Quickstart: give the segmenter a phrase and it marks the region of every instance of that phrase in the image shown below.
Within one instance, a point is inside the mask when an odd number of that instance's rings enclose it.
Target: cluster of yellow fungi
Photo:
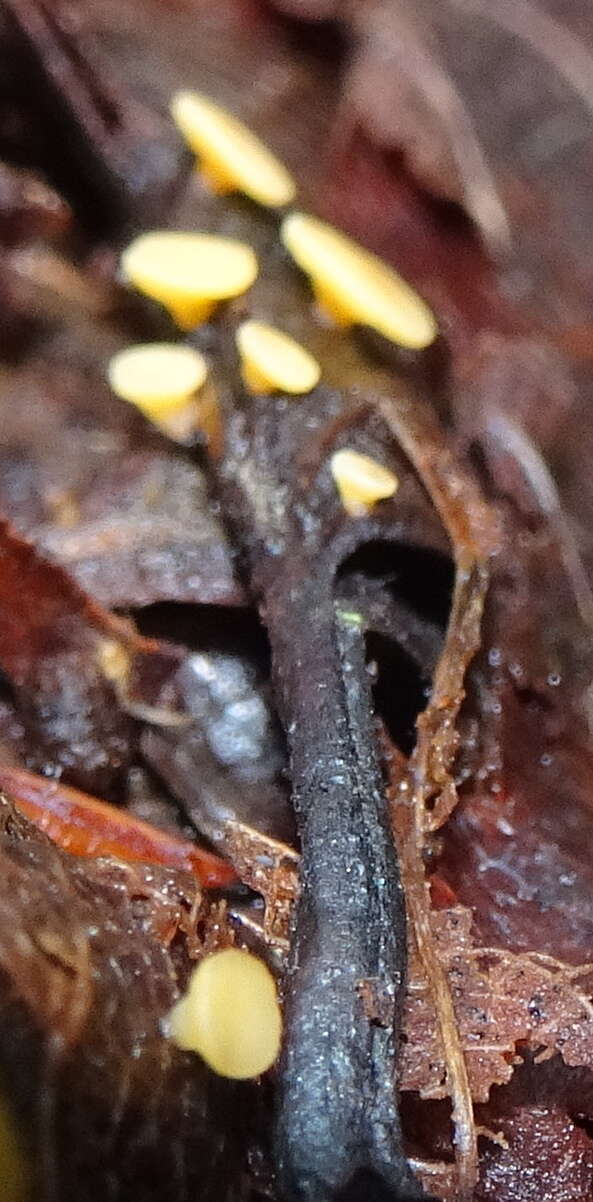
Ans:
[[[274,979],[263,962],[244,950],[229,948],[206,957],[193,972],[186,992],[169,1017],[169,1034],[181,1049],[196,1051],[217,1074],[238,1079],[257,1076],[274,1064],[280,1045],[281,1017]],[[296,264],[308,276],[319,307],[339,326],[364,325],[404,348],[422,350],[432,343],[439,332],[432,312],[407,283],[384,262],[329,225],[301,212],[288,212],[281,221],[280,238]],[[236,240],[204,233],[157,231],[139,235],[121,255],[121,272],[126,283],[165,308],[179,329],[188,332],[209,319],[219,304],[245,294],[258,276],[258,263],[252,248]],[[171,115],[191,151],[198,157],[201,177],[217,193],[237,191],[269,209],[285,209],[296,198],[296,184],[284,166],[245,125],[201,93],[184,91],[173,96]],[[189,432],[182,422],[199,424],[197,400],[209,374],[205,358],[190,346],[173,343],[157,343],[126,348],[112,359],[107,372],[113,393],[132,404],[174,437]],[[321,370],[313,356],[285,333],[258,320],[246,320],[235,331],[244,388],[254,394],[281,393],[296,395],[311,392],[319,382]],[[329,465],[342,506],[353,518],[366,514],[378,501],[394,496],[399,482],[392,471],[350,447],[335,451]]]
[[[168,1020],[169,1036],[181,1049],[197,1053],[220,1076],[236,1079],[248,1079],[261,1075],[273,1065],[279,1053],[282,1027],[281,1013],[274,978],[262,960],[245,950],[230,947],[206,956],[193,971],[186,992],[173,1008]]]
[[[299,211],[289,211],[281,219],[280,238],[295,263],[307,275],[319,307],[339,326],[364,325],[401,347],[417,351],[427,348],[439,334],[435,319],[425,302],[390,266],[327,223]],[[258,275],[258,262],[252,247],[233,239],[208,233],[169,231],[145,232],[132,241],[120,258],[122,278],[136,290],[164,307],[180,331],[189,332],[210,318],[218,305],[246,294]],[[197,91],[181,91],[172,98],[171,115],[191,152],[197,157],[200,176],[215,192],[238,192],[268,209],[285,210],[296,198],[296,184],[284,165],[240,120]],[[212,415],[214,401],[198,404],[209,371],[205,358],[189,346],[160,343],[127,348],[112,359],[108,371],[110,387],[120,397],[136,406],[171,437],[183,440],[200,427],[208,435],[216,425]],[[236,341],[243,385],[252,394],[280,393],[296,395],[309,393],[318,384],[322,370],[312,355],[285,333],[259,320],[247,320],[236,329]],[[347,447],[333,456],[330,466],[342,504],[351,516],[360,516],[380,500],[394,495],[398,479],[383,466]]]

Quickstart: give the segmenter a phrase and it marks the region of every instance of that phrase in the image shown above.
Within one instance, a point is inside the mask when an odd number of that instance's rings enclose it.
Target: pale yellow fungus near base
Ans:
[[[242,378],[247,389],[254,394],[278,391],[296,395],[310,392],[318,384],[321,372],[319,365],[312,355],[288,335],[260,321],[250,320],[243,323],[237,331],[236,340],[241,359]]]
[[[204,384],[207,376],[207,365],[203,356],[193,348],[170,343],[155,343],[132,346],[116,354],[109,363],[107,373],[110,386],[117,396],[133,404],[152,420],[161,421],[186,408]]]
[[[419,350],[428,347],[435,339],[439,331],[434,316],[422,298],[387,264],[329,225],[311,216],[296,212],[288,215],[282,223],[281,236],[284,244],[298,265],[309,276],[319,305],[340,327],[355,324],[368,326],[404,348]]]
[[[379,501],[393,496],[399,487],[399,481],[394,473],[368,456],[349,448],[345,448],[333,453],[330,462],[330,469],[344,508],[350,516],[356,517],[363,516]]]
[[[99,669],[104,677],[119,688],[123,689],[128,681],[131,665],[131,657],[129,649],[120,640],[104,637],[99,642],[95,655]]]
[[[190,330],[208,319],[218,303],[242,295],[253,283],[258,273],[257,259],[251,247],[236,240],[208,234],[161,231],[142,234],[132,242],[121,256],[121,267],[124,278],[138,290],[164,306],[182,330]]]
[[[193,971],[186,994],[174,1007],[169,1018],[169,1033],[174,1042],[183,1050],[198,1052],[213,1071],[224,1077],[242,1079],[256,1077],[271,1067],[279,1052],[282,1028],[282,1022],[275,981],[264,962],[247,951],[235,948],[227,948],[204,958]]]
[[[1,1202],[24,1202],[29,1196],[29,1172],[24,1150],[16,1121],[5,1092],[1,1090],[0,1095],[0,1194]]]
[[[242,122],[199,92],[181,91],[174,96],[171,105],[172,117],[189,147],[200,159],[202,173],[214,191],[221,193],[240,191],[266,207],[283,207],[294,199],[296,192],[295,182],[285,167],[259,139]]]

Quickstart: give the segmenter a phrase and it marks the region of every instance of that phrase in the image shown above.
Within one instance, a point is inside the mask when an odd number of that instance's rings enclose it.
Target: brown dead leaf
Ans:
[[[435,301],[452,287],[465,309],[453,263],[413,264],[405,245],[408,229],[393,234],[402,197],[397,194],[411,177],[418,185],[409,221],[417,222],[427,196],[456,201],[469,214],[499,270],[499,301],[515,306],[514,330],[534,321],[552,331],[564,348],[590,358],[593,263],[590,246],[591,200],[584,181],[590,178],[593,149],[591,111],[593,104],[593,18],[588,0],[504,0],[499,4],[473,0],[273,0],[277,8],[305,20],[330,15],[340,22],[351,50],[342,82],[342,103],[329,145],[343,152],[358,129],[373,147],[399,155],[389,197],[379,173],[373,195],[362,202],[359,186],[349,188],[355,198],[350,207],[343,197],[337,220],[357,229],[363,240],[381,240],[382,214],[388,214],[391,233],[385,228],[380,253],[395,259]],[[492,327],[493,312],[486,297],[475,297],[468,308],[479,327]],[[476,265],[465,245],[457,248],[465,290],[475,287]],[[459,232],[441,225],[441,245],[456,239]],[[340,179],[340,162],[327,173]],[[364,211],[367,220],[355,220]]]
[[[7,523],[0,520],[0,664],[12,686],[17,707],[28,737],[28,762],[60,775],[100,797],[118,793],[135,749],[137,733],[127,702],[138,660],[147,660],[161,677],[178,668],[179,656],[173,647],[169,651],[154,641],[140,637],[131,623],[114,617],[89,598],[61,567],[42,558],[33,545],[17,535]]]
[[[590,175],[593,147],[590,116],[593,103],[593,23],[590,6],[583,0],[567,5],[560,0],[503,0],[494,6],[482,0],[366,0],[340,9],[354,42],[353,62],[345,87],[346,104],[378,144],[403,151],[412,173],[429,191],[460,202],[475,221],[489,249],[506,271],[509,292],[543,316],[568,325],[590,322],[593,264],[588,233],[591,221],[590,199],[582,181]]]
[[[210,511],[204,478],[200,469],[175,452],[133,409],[111,396],[104,380],[105,364],[122,343],[112,333],[81,320],[67,333],[61,331],[36,367],[21,370],[0,384],[0,401],[3,411],[2,444],[0,448],[0,510],[45,552],[64,565],[99,602],[108,606],[140,606],[163,600],[237,605],[243,599],[230,549],[216,516]]]
[[[192,877],[178,870],[126,865],[114,860],[81,860],[61,852],[0,799],[0,1055],[7,1092],[30,1146],[35,1199],[44,1202],[76,1197],[83,1202],[140,1197],[155,1202],[176,1202],[193,1197],[220,1202],[232,1195],[244,1149],[246,1123],[236,1111],[242,1100],[252,1114],[258,1104],[257,1089],[216,1078],[198,1057],[178,1051],[164,1035],[161,1024],[184,987],[194,958],[206,950],[234,941],[219,905],[204,901]]]
[[[431,924],[437,953],[449,979],[461,1044],[466,1061],[473,1102],[487,1102],[492,1085],[507,1083],[512,1076],[517,1045],[525,1042],[541,1057],[559,1053],[567,1066],[590,1065],[593,1060],[593,1009],[590,983],[593,965],[576,968],[539,954],[514,954],[503,949],[479,947],[473,937],[471,912],[462,906],[431,913]],[[436,1013],[422,970],[417,951],[412,944],[405,1023],[406,1039],[401,1055],[402,1089],[418,1091],[423,1098],[434,1099],[448,1097],[447,1069]]]
[[[71,211],[61,196],[36,174],[1,161],[0,166],[0,242],[6,246],[13,246],[30,239],[43,237],[51,240],[60,236],[69,228],[72,218]]]
[[[288,952],[291,921],[294,907],[299,891],[298,868],[300,856],[292,848],[235,820],[229,820],[225,829],[225,850],[243,882],[262,895],[265,903],[263,934],[267,943],[282,954]]]

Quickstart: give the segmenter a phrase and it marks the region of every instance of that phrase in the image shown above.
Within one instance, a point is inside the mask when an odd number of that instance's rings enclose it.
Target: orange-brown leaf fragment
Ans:
[[[62,849],[74,855],[90,857],[113,856],[128,863],[156,864],[191,873],[203,887],[221,888],[235,880],[235,872],[230,864],[188,840],[162,830],[124,811],[55,781],[0,763],[0,788],[20,811]]]

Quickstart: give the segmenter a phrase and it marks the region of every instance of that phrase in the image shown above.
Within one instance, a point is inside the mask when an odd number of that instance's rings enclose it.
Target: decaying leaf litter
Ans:
[[[326,426],[305,450],[297,485],[304,494],[303,513],[318,507],[320,520],[313,539],[323,537],[323,521],[331,520],[328,481],[322,471],[333,437],[349,439],[354,428],[363,448],[397,456],[397,468],[403,483],[381,529],[363,529],[360,525],[350,543],[346,534],[341,546],[348,570],[339,572],[339,592],[348,598],[348,612],[360,612],[378,665],[375,697],[389,695],[381,660],[393,671],[394,663],[411,684],[404,694],[428,687],[434,670],[434,649],[442,632],[443,604],[422,609],[431,574],[450,548],[434,511],[384,427],[385,413],[369,420],[360,397],[385,398],[397,394],[403,402],[410,391],[423,397],[410,414],[422,413],[427,389],[434,407],[449,420],[448,448],[456,447],[452,472],[465,474],[468,453],[489,501],[493,502],[496,530],[481,531],[489,548],[500,546],[492,562],[492,583],[484,622],[482,647],[468,684],[470,697],[461,712],[456,782],[462,785],[462,802],[436,844],[430,835],[420,849],[417,810],[412,810],[417,836],[409,841],[410,854],[413,849],[417,889],[414,896],[432,931],[433,964],[456,1005],[457,1033],[450,1027],[454,1045],[465,1051],[478,1126],[493,1135],[502,1130],[507,1147],[488,1139],[479,1142],[483,1172],[475,1197],[521,1198],[521,1166],[526,1167],[526,1131],[534,1142],[548,1125],[555,1135],[535,1167],[538,1196],[588,1197],[590,1150],[583,1121],[590,1112],[590,1086],[580,1070],[559,1070],[555,1061],[556,1092],[545,1063],[514,1067],[516,1052],[528,1040],[535,1054],[564,1049],[565,1063],[590,1064],[586,980],[568,968],[587,965],[591,928],[589,870],[582,833],[588,828],[589,794],[587,690],[590,683],[587,596],[583,589],[582,532],[576,527],[580,543],[570,542],[575,525],[563,517],[576,484],[586,497],[586,480],[581,470],[584,454],[578,421],[582,394],[563,385],[573,366],[563,344],[552,348],[527,305],[512,308],[508,298],[501,296],[491,269],[466,231],[447,226],[447,215],[437,214],[406,180],[386,169],[374,150],[359,141],[336,138],[326,181],[320,168],[316,191],[297,152],[313,137],[311,119],[306,125],[306,97],[323,95],[324,106],[315,105],[317,128],[335,112],[335,121],[350,129],[341,108],[332,108],[336,84],[301,44],[296,51],[284,31],[271,31],[263,14],[230,4],[214,17],[198,6],[203,44],[205,29],[212,40],[211,47],[223,36],[229,50],[226,69],[207,63],[204,45],[189,47],[188,16],[168,9],[163,43],[181,64],[180,42],[186,43],[187,72],[181,80],[167,79],[162,71],[163,98],[150,100],[162,116],[172,87],[192,81],[230,105],[234,97],[242,94],[242,82],[252,65],[252,32],[269,39],[270,61],[258,66],[257,82],[264,81],[249,94],[259,98],[261,124],[255,103],[250,111],[237,106],[300,170],[312,204],[364,238],[373,230],[373,241],[421,286],[445,323],[453,351],[449,380],[443,375],[443,364],[432,363],[428,377],[424,365],[409,364],[387,374],[373,358],[373,350],[312,324],[306,289],[289,276],[272,227],[238,202],[212,200],[193,187],[178,190],[182,199],[177,211],[168,203],[166,221],[179,226],[204,223],[210,229],[243,234],[256,246],[268,269],[253,297],[258,316],[269,316],[312,346],[327,370],[323,373],[331,391],[320,407],[318,423]],[[197,465],[147,430],[145,424],[123,412],[103,390],[100,370],[108,354],[140,328],[154,338],[160,317],[132,304],[110,282],[109,256],[75,277],[87,284],[88,294],[112,297],[112,315],[100,325],[93,314],[75,318],[67,295],[48,307],[53,328],[37,334],[32,363],[52,408],[63,413],[75,429],[81,392],[93,411],[94,460],[86,469],[86,481],[76,475],[78,465],[58,454],[64,426],[54,425],[54,444],[37,436],[37,450],[31,451],[35,424],[26,407],[12,447],[8,443],[12,482],[5,508],[16,527],[37,539],[44,525],[45,537],[56,541],[49,549],[60,557],[60,531],[65,529],[71,559],[61,559],[67,569],[82,564],[80,583],[104,605],[137,606],[152,601],[178,600],[177,590],[187,589],[183,555],[195,555],[191,596],[179,598],[209,605],[221,603],[236,605],[243,600],[232,553],[205,515],[206,548],[210,547],[226,577],[217,594],[200,596],[212,580],[212,558],[206,565],[187,537],[187,523],[179,522],[180,544],[173,557],[174,572],[166,561],[170,543],[166,520],[157,537],[157,554],[149,516],[168,489],[159,478],[140,495],[149,515],[144,526],[147,541],[139,540],[132,521],[118,546],[124,547],[131,584],[123,583],[118,568],[112,572],[113,585],[96,592],[92,582],[104,579],[101,562],[108,563],[113,525],[102,508],[114,493],[105,485],[105,472],[121,478],[121,469],[113,467],[112,454],[117,448],[126,462],[126,449],[140,438],[153,445],[171,473],[177,462],[189,489],[200,488]],[[422,1122],[422,1105],[404,1093],[404,1122],[414,1163],[433,1190],[454,1197],[458,1171],[472,1175],[472,1133],[468,1126],[469,1093],[454,1093],[456,1129],[465,1121],[465,1141],[457,1144],[458,1166],[452,1166],[448,1110],[441,1112],[436,1126],[431,1116],[431,1138]],[[512,1094],[495,1087],[485,1110],[482,1103],[490,1082],[505,1079],[500,1058],[476,1078],[467,1045],[461,998],[492,985],[495,998],[502,978],[509,1000],[516,996],[517,980],[526,983],[519,988],[516,1024],[509,1034],[499,1022],[493,1042],[511,1077]],[[447,784],[447,750],[443,745],[444,761],[434,760],[434,743],[420,740],[411,764],[410,783],[416,784],[416,798],[433,806],[434,823],[452,804],[451,786]],[[152,758],[164,781],[179,798],[179,752],[187,764],[189,727],[155,723],[138,728],[140,743],[165,732],[171,776]],[[394,798],[401,798],[408,771],[401,755],[409,753],[415,712],[396,715],[386,703],[382,717],[403,750],[389,752]],[[240,1158],[251,1166],[250,1174],[238,1169],[229,1193],[251,1188],[248,1180],[258,1179],[262,1189],[261,1131],[238,1140]],[[238,404],[234,363],[225,348],[232,344],[224,328],[201,336],[221,351],[221,392],[233,393],[233,406]],[[127,1146],[126,1123],[131,1108],[115,1115],[114,1125],[119,1128],[119,1154],[115,1145],[110,1166],[110,1197],[124,1196],[129,1184],[118,1169],[123,1148]],[[169,713],[179,709],[179,696],[169,682],[149,680],[145,696],[134,700]],[[146,1196],[183,1197],[188,1188],[187,1156],[191,1155],[191,1141],[181,1133],[175,1146],[176,1184],[161,1187],[174,1192]],[[429,857],[433,896],[448,902],[442,929],[428,914],[417,854]],[[154,48],[146,47],[121,74],[146,104],[146,84],[142,77]],[[543,451],[563,460],[565,470],[557,475],[562,491],[550,500],[544,460],[533,458],[534,437]],[[444,931],[468,931],[468,917],[454,907],[457,900],[474,909],[473,935],[463,935],[464,955],[443,949]],[[103,20],[103,44],[117,42],[120,53],[125,50],[125,32],[117,37],[117,16],[107,4],[92,19]],[[211,610],[195,610],[195,632],[187,640],[200,654],[206,651],[216,678],[216,647],[200,647],[201,614],[212,632]],[[241,803],[242,788],[229,785],[229,767],[219,764],[214,813],[228,792]],[[419,1043],[424,1052],[443,1032],[443,1008],[427,1021]],[[404,885],[412,854],[406,855],[406,823],[411,813],[396,801],[394,823],[402,822]],[[267,428],[275,408],[254,405],[251,436]],[[161,613],[159,630],[176,644],[179,640],[174,612]],[[84,528],[78,545],[79,497],[90,518],[92,537],[85,544]],[[549,389],[551,362],[556,383],[545,422],[541,397],[542,379]],[[275,789],[279,806],[286,807],[285,787],[277,777],[277,766],[268,774],[268,789]],[[62,1174],[71,1171],[57,1145],[48,1147],[48,1161]],[[446,1098],[455,1079],[451,1065],[434,1071]],[[164,1138],[166,1101],[150,1137],[155,1147]],[[368,1010],[382,1016],[381,998],[372,990],[363,990]],[[407,562],[393,551],[399,542],[411,543],[419,552]],[[570,420],[564,421],[560,451],[556,452],[555,439],[561,423],[553,418],[560,405]],[[508,391],[517,389],[522,397],[520,414],[509,412]],[[28,318],[30,295],[19,293],[16,318]],[[253,559],[241,507],[234,523]],[[413,648],[412,666],[401,652],[393,656],[393,625],[397,621],[395,645]],[[261,567],[255,590],[264,594],[273,584]],[[527,440],[508,437],[508,420],[523,427]],[[553,296],[569,306],[560,278],[554,278]],[[564,1181],[554,1179],[554,1156],[563,1156]],[[22,755],[11,740],[19,715],[11,714],[8,724],[12,754]],[[227,466],[225,487],[231,482],[236,461],[231,453],[222,464]],[[412,935],[411,988],[424,977],[418,976]],[[299,97],[298,120],[291,116],[290,85]],[[9,385],[31,370],[31,352]],[[208,745],[209,769],[216,781],[217,756]],[[413,1077],[413,1090],[430,1094],[432,1086]],[[116,431],[133,431],[118,440],[105,416],[112,412]],[[298,690],[289,689],[282,706],[297,704]],[[341,189],[346,169],[360,186]],[[515,364],[510,385],[499,360]],[[347,664],[355,664],[357,643],[348,644]],[[270,440],[262,437],[253,447],[262,457]],[[212,811],[200,820],[213,837]],[[560,1010],[540,999],[551,989]],[[84,563],[94,556],[98,564],[84,577]],[[278,422],[290,429],[290,415],[277,413]],[[204,754],[201,720],[194,735]],[[276,622],[276,648],[281,637],[286,637],[281,622]],[[444,572],[441,601],[447,602],[448,579]],[[104,1188],[106,1181],[96,1177],[86,1188]],[[460,274],[452,248],[458,251],[466,273]],[[340,545],[339,529],[331,528],[335,551]],[[402,1085],[406,1088],[407,1059],[402,1059]],[[414,1015],[408,1008],[408,1032],[414,1032]],[[418,639],[418,609],[423,620],[423,639]],[[356,389],[356,404],[345,403],[349,391]],[[245,636],[253,640],[254,624],[246,623]],[[133,1187],[150,1189],[140,1174]],[[203,513],[203,505],[192,500],[192,512]],[[37,749],[27,741],[25,754],[35,756]],[[107,339],[103,353],[98,355],[98,339]],[[539,1102],[543,1115],[538,1128],[535,1117]],[[270,1118],[263,1115],[262,1131],[268,1132]],[[448,700],[453,709],[460,703],[458,694]],[[78,212],[79,195],[68,196]],[[491,1004],[484,998],[483,1010],[488,1018]],[[399,586],[392,604],[393,576]],[[149,615],[135,614],[141,627]],[[391,557],[385,589],[388,545]],[[142,453],[136,470],[142,480]],[[413,1058],[417,1075],[422,1056]],[[246,1146],[251,1139],[252,1154],[246,1159]],[[199,819],[199,797],[192,818]],[[266,562],[259,549],[255,563]],[[486,392],[488,405],[484,407],[479,398]],[[425,1002],[426,980],[419,986]],[[560,238],[546,251],[553,255]],[[386,410],[385,399],[373,411]],[[478,980],[468,975],[478,966]],[[429,479],[423,478],[435,502]],[[562,1024],[570,1028],[568,1043]],[[87,446],[81,422],[81,442]],[[368,715],[368,698],[361,709]],[[453,551],[460,551],[453,535]],[[245,778],[245,764],[237,775]],[[463,666],[454,660],[455,671]]]

